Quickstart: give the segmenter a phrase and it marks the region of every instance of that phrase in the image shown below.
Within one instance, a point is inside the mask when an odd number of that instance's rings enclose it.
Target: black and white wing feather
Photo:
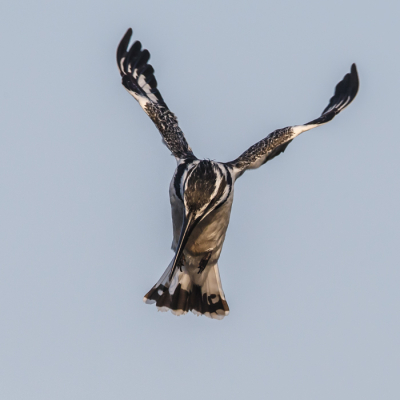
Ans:
[[[252,146],[234,161],[227,163],[236,173],[236,177],[240,176],[245,170],[257,168],[278,155],[283,152],[292,140],[303,132],[315,128],[332,120],[335,116],[352,102],[358,92],[359,82],[356,66],[354,63],[351,67],[351,72],[345,75],[342,81],[337,84],[334,95],[320,117],[303,125],[294,126],[276,130],[259,142]]]
[[[128,51],[128,47],[132,34],[132,30],[130,27],[119,44],[117,51],[117,64],[122,77],[122,84],[131,95],[138,101],[140,105],[149,116],[160,131],[164,142],[177,160],[190,159],[196,159],[185,138],[183,133],[179,127],[176,116],[169,110],[158,89],[153,67],[148,62],[151,54],[146,50],[142,50],[141,42],[137,41],[133,43]]]

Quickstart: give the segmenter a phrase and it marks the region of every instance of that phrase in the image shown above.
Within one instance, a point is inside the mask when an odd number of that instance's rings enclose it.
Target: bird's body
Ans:
[[[218,261],[221,251],[229,221],[233,199],[233,186],[231,186],[230,193],[224,202],[215,210],[198,223],[190,235],[183,251],[183,255],[186,261],[187,268],[198,268],[199,263],[207,252],[212,252],[207,264],[214,264]],[[173,238],[172,249],[176,252],[183,222],[184,207],[182,202],[177,195],[175,182],[176,178],[175,173],[170,186],[170,197],[173,226]],[[209,161],[204,161],[217,168],[223,169],[223,164]],[[198,168],[198,162],[194,162],[193,165],[186,166],[189,172],[193,168]],[[204,181],[208,183],[208,175],[205,174]],[[221,181],[229,188],[225,179]]]
[[[233,199],[234,183],[247,169],[257,168],[284,151],[291,141],[302,132],[312,129],[330,121],[354,99],[358,90],[358,76],[354,63],[351,70],[337,86],[334,95],[320,117],[306,124],[279,129],[251,147],[235,160],[225,163],[197,159],[193,153],[180,129],[175,115],[169,110],[157,88],[157,83],[154,76],[154,69],[147,63],[150,56],[147,50],[141,50],[141,42],[136,42],[127,50],[133,30],[129,29],[121,41],[117,51],[117,61],[124,87],[136,99],[158,128],[166,145],[175,157],[178,163],[169,188],[173,226],[173,235],[172,250],[176,253],[160,279],[146,295],[144,301],[150,304],[155,302],[159,310],[164,311],[170,310],[178,316],[191,310],[196,314],[221,319],[228,314],[229,310],[222,287],[217,263],[220,256],[229,222]]]
[[[195,225],[188,236],[174,272],[173,265],[176,255],[162,277],[145,297],[147,304],[157,300],[157,306],[162,310],[170,309],[177,315],[185,313],[187,308],[199,314],[204,314],[213,318],[221,318],[228,314],[229,310],[222,287],[217,263],[220,256],[229,222],[233,198],[233,188],[231,170],[223,164],[207,160],[189,160],[178,165],[170,184],[170,197],[173,226],[173,236],[172,249],[177,255],[184,223],[185,203],[182,199],[186,200],[186,205],[189,209],[198,210],[204,208],[204,212],[211,206],[210,212]],[[164,286],[170,289],[164,291]],[[171,295],[175,294],[175,299]]]

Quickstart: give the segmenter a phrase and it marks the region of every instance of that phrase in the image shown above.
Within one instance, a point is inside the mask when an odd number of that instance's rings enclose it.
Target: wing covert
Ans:
[[[177,117],[169,110],[158,89],[153,67],[148,63],[150,56],[149,50],[143,50],[140,41],[134,42],[128,51],[129,44],[132,34],[132,30],[130,27],[120,42],[117,51],[117,63],[122,79],[122,83],[125,88],[139,103],[143,109],[152,120],[162,135],[163,141],[177,160],[193,158],[196,158],[186,140],[183,133],[178,124]]]
[[[288,127],[274,131],[265,138],[252,146],[234,161],[227,163],[236,173],[236,177],[242,175],[245,170],[257,168],[283,152],[294,138],[303,132],[317,127],[330,121],[353,101],[359,89],[359,80],[357,72],[356,65],[352,64],[350,73],[346,74],[342,80],[337,85],[334,93],[327,107],[325,108],[320,117],[303,125]]]

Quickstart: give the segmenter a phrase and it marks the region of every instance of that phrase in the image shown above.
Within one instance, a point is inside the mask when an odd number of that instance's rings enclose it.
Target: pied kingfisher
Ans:
[[[138,40],[128,49],[133,29],[128,29],[117,48],[117,62],[124,87],[138,102],[160,131],[164,143],[176,158],[177,164],[169,189],[173,227],[172,250],[176,253],[163,275],[143,299],[148,304],[155,303],[160,312],[170,310],[176,315],[186,314],[189,310],[198,315],[202,315],[220,320],[230,312],[222,287],[217,263],[221,252],[229,222],[233,198],[233,184],[247,169],[257,168],[284,151],[291,141],[301,133],[317,127],[328,122],[352,102],[358,92],[359,80],[355,64],[351,65],[351,70],[337,85],[333,96],[319,118],[305,124],[278,129],[251,147],[233,161],[224,163],[197,159],[179,127],[176,116],[169,110],[158,89],[153,67],[148,62],[150,55],[148,50],[141,50],[141,44]]]

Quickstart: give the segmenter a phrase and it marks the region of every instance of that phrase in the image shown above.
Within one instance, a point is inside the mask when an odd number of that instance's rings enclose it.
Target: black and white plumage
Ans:
[[[148,62],[150,55],[148,51],[141,49],[141,44],[137,41],[128,49],[132,32],[129,28],[117,48],[117,61],[124,87],[139,103],[160,131],[164,142],[176,159],[178,164],[170,185],[170,197],[173,226],[173,237],[172,248],[175,254],[169,265],[159,280],[145,296],[144,301],[149,304],[155,303],[159,310],[164,311],[170,310],[177,316],[191,311],[198,315],[205,315],[212,318],[221,319],[229,314],[229,310],[222,287],[217,263],[220,255],[229,221],[233,197],[233,187],[236,180],[248,169],[257,168],[283,152],[292,140],[301,133],[327,123],[352,102],[358,92],[359,82],[355,64],[351,65],[351,70],[336,87],[334,95],[320,117],[308,123],[276,130],[254,145],[233,161],[224,163],[207,160],[200,160],[195,157],[180,128],[176,117],[168,108],[158,90],[153,68]]]

